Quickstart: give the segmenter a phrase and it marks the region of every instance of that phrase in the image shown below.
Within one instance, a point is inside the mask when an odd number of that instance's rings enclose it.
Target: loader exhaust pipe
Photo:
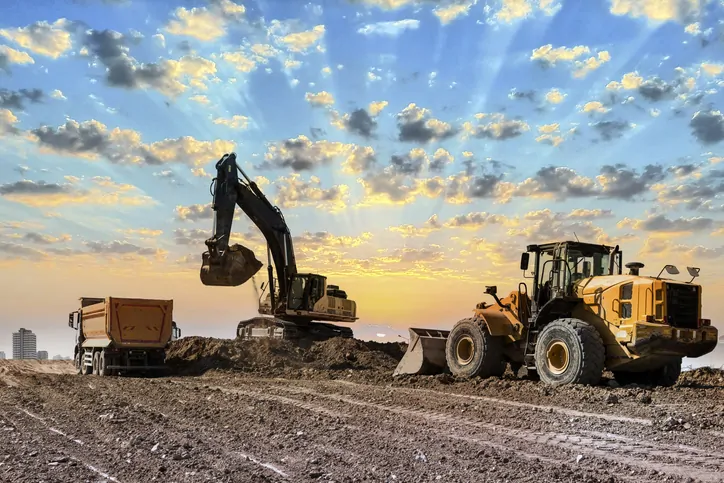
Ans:
[[[209,251],[202,253],[202,265],[200,271],[200,278],[203,284],[209,286],[237,286],[241,285],[253,277],[262,267],[263,263],[256,259],[253,251],[239,244],[234,244],[227,249],[223,254],[218,257],[212,257]]]
[[[451,331],[443,330],[416,328],[409,328],[410,341],[406,352],[393,373],[393,377],[404,374],[419,375],[429,375],[443,373],[448,369],[445,353],[446,342],[450,332]]]

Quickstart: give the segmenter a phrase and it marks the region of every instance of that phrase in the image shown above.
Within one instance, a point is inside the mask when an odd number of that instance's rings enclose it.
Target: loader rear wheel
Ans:
[[[544,383],[551,385],[574,384],[586,384],[595,385],[600,381],[605,363],[605,347],[600,335],[593,326],[582,320],[570,318],[556,320],[547,325],[540,333],[536,344],[535,355],[536,371]]]
[[[481,377],[502,376],[506,368],[506,361],[503,356],[503,342],[501,338],[492,336],[482,322],[475,319],[471,318],[459,321],[450,332],[446,344],[446,361],[453,375],[463,377]]]

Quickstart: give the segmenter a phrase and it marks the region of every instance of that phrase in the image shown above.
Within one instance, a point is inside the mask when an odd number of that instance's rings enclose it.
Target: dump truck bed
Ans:
[[[150,348],[164,348],[171,338],[172,332],[173,300],[108,297],[104,299],[93,299],[87,298],[81,299],[84,341],[82,347]]]

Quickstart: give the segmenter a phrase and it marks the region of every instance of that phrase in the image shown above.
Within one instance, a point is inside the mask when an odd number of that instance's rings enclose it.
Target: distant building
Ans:
[[[13,359],[37,359],[36,336],[31,330],[20,328],[18,332],[13,333]]]
[[[46,351],[38,351],[37,354],[37,358],[40,360],[47,360],[48,358],[48,352]]]
[[[61,355],[57,355],[53,356],[52,360],[64,360],[63,356]]]
[[[6,356],[4,351],[0,351],[0,360],[2,360],[6,359]]]

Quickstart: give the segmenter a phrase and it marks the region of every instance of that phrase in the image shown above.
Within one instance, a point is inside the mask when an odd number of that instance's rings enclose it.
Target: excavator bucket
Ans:
[[[239,244],[234,244],[227,249],[219,263],[211,263],[209,251],[204,252],[202,256],[202,266],[200,270],[200,277],[203,284],[211,286],[237,286],[241,285],[247,281],[261,269],[263,265],[255,256],[253,251]]]
[[[445,353],[446,341],[449,335],[450,331],[446,330],[426,329],[420,328],[409,328],[410,338],[409,344],[406,352],[393,373],[393,376],[404,374],[429,375],[441,373],[447,371],[447,365]]]

